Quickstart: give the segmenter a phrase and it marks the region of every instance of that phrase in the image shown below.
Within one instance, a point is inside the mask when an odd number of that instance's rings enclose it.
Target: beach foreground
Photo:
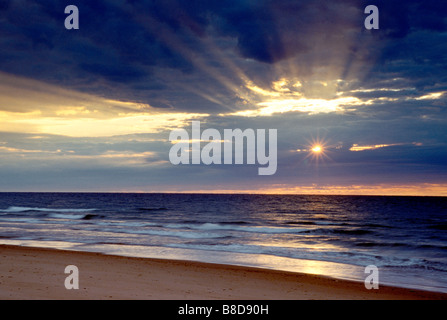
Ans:
[[[188,300],[220,299],[231,300],[298,300],[315,299],[319,300],[336,299],[447,299],[447,294],[383,286],[376,290],[367,290],[363,283],[335,279],[319,276],[246,267],[211,264],[187,261],[136,258],[106,255],[98,253],[67,251],[52,249],[0,245],[0,299],[68,299],[72,300],[85,299],[121,299]],[[65,266],[74,265],[79,268],[79,290],[67,290],[64,283],[69,274],[64,274]]]

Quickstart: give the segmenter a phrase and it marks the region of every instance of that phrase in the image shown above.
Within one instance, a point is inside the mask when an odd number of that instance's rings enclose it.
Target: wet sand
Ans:
[[[434,292],[383,286],[376,290],[367,290],[362,282],[345,281],[322,276],[255,268],[186,261],[124,257],[95,253],[3,245],[0,245],[0,299],[38,300],[106,300],[111,299],[132,300],[313,300],[396,300],[447,299],[447,294]],[[67,265],[76,265],[79,271],[79,290],[66,290],[65,279],[71,275],[63,273]]]

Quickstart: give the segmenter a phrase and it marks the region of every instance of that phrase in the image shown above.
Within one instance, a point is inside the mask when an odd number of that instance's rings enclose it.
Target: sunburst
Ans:
[[[330,159],[328,155],[330,147],[327,140],[317,137],[318,138],[313,138],[310,140],[307,148],[308,154],[305,158],[309,158],[314,162],[318,163],[326,159]]]
[[[320,145],[316,145],[310,150],[313,152],[318,154],[319,153],[323,152],[324,150]]]

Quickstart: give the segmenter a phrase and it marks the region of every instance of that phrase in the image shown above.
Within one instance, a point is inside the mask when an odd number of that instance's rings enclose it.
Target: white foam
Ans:
[[[265,233],[271,234],[288,233],[299,233],[310,229],[298,228],[283,227],[257,226],[249,226],[227,225],[215,223],[205,223],[203,224],[168,224],[163,227],[174,229],[186,228],[191,229],[212,231],[217,230],[240,231],[244,232]]]
[[[6,209],[0,209],[0,212],[9,213],[17,213],[29,211],[53,212],[68,213],[74,213],[89,212],[97,210],[98,209],[84,209],[66,208],[62,209],[50,208],[27,207],[20,207],[12,206]]]
[[[78,215],[80,214],[67,214],[56,213],[48,215],[53,218],[64,219],[82,219],[86,216],[84,214]]]

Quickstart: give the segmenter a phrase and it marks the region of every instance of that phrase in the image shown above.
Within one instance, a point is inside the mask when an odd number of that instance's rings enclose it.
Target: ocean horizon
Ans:
[[[380,284],[442,292],[447,292],[447,234],[447,197],[409,196],[293,195],[175,193],[121,193],[8,192],[0,194],[0,244],[41,247],[139,257],[173,259],[246,266],[323,275],[343,279],[362,281],[366,278],[365,268],[370,265],[378,267]]]

